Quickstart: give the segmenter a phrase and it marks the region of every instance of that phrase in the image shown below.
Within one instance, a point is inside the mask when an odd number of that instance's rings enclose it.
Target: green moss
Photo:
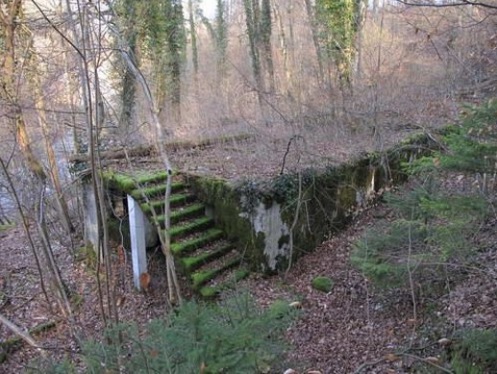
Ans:
[[[256,235],[248,218],[241,215],[245,211],[242,211],[240,202],[241,198],[240,191],[235,187],[228,184],[225,180],[209,177],[189,176],[186,181],[190,184],[198,198],[212,209],[217,228],[218,226],[225,232],[228,239],[236,244],[244,253],[244,257],[253,270],[261,270],[261,264],[265,264],[266,260],[264,254],[264,236]]]
[[[247,269],[243,268],[239,269],[237,269],[234,274],[234,281],[237,282],[247,277],[250,273],[251,272]]]
[[[353,186],[349,185],[348,186],[344,186],[338,189],[337,195],[338,199],[338,203],[339,207],[343,209],[345,211],[356,205],[356,194],[357,194],[356,190]]]
[[[207,282],[211,279],[215,277],[218,273],[220,273],[221,269],[210,269],[212,270],[199,271],[191,275],[192,284],[194,289],[198,289],[199,287]]]
[[[93,246],[89,243],[88,245],[81,247],[76,250],[76,255],[75,259],[79,262],[83,262],[87,267],[93,270],[97,269],[96,268],[97,262],[97,254]]]
[[[150,183],[155,183],[165,181],[167,178],[167,171],[159,171],[161,172],[151,173],[139,174],[135,176],[138,185],[140,185]]]
[[[218,294],[220,291],[218,287],[206,286],[207,287],[202,287],[199,291],[199,292],[201,295],[203,297],[207,299],[215,298]]]
[[[170,215],[171,225],[185,219],[193,218],[201,216],[205,213],[205,206],[200,203],[196,203],[186,207],[179,210],[173,210]],[[158,222],[162,224],[165,220],[165,216],[160,214],[157,218]],[[146,211],[143,212],[150,212],[151,210],[149,206]],[[157,214],[157,208],[155,208]]]
[[[181,258],[181,262],[183,266],[187,271],[191,271],[210,261],[214,260],[220,257],[228,252],[233,249],[233,245],[229,244],[219,248],[214,251],[210,252],[205,252],[197,256]]]
[[[199,293],[205,298],[213,298],[223,291],[228,289],[233,288],[236,283],[237,282],[247,277],[250,272],[246,269],[237,269],[227,281],[216,286],[205,286],[200,288]]]
[[[322,276],[318,276],[312,280],[311,284],[313,288],[319,291],[325,292],[327,293],[331,291],[334,285],[334,282],[330,278]]]
[[[13,227],[15,227],[15,224],[13,223],[9,224],[0,225],[0,232],[3,231],[5,231]]]
[[[206,270],[201,270],[196,272],[191,275],[191,279],[193,284],[193,287],[196,291],[201,286],[210,280],[214,278],[220,274],[240,264],[241,260],[241,257],[237,257],[230,260],[222,265],[218,268]]]
[[[200,237],[178,243],[171,244],[171,250],[175,255],[179,255],[190,252],[194,251],[195,249],[199,248],[208,243],[221,238],[224,234],[222,230],[217,229],[213,228],[205,231]]]
[[[116,184],[121,189],[124,191],[128,191],[134,189],[132,188],[136,188],[136,184],[135,180],[131,177],[127,175],[123,174],[114,174],[113,176],[113,180]]]
[[[138,172],[131,175],[126,173],[122,173],[111,171],[106,171],[102,173],[103,179],[109,183],[113,184],[113,187],[119,189],[123,191],[128,192],[140,186],[152,183],[158,183],[167,180],[167,171],[151,172]]]
[[[188,223],[171,227],[170,231],[169,231],[171,239],[175,239],[180,238],[195,232],[195,231],[199,231],[203,230],[212,226],[213,222],[212,218],[204,216],[205,217],[200,217]]]
[[[289,307],[289,302],[284,300],[278,299],[273,302],[269,307],[269,315],[270,315],[274,318],[281,318],[289,313],[291,309],[290,305]]]
[[[165,194],[166,190],[166,185],[164,184],[162,185],[156,185],[149,187],[139,188],[134,190],[130,192],[130,195],[134,198],[138,200],[142,199],[144,195],[149,198],[154,196],[161,195]]]
[[[170,204],[171,206],[175,206],[179,205],[186,204],[191,201],[195,199],[194,195],[190,194],[183,194],[175,193],[177,194],[172,194],[170,197]]]

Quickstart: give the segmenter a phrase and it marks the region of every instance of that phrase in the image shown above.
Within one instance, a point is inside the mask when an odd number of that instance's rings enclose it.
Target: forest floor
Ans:
[[[173,141],[166,143],[167,154],[174,169],[187,173],[220,177],[228,180],[253,179],[264,179],[309,168],[319,169],[342,164],[367,153],[385,151],[411,135],[427,131],[431,132],[440,127],[441,123],[426,128],[420,125],[396,125],[386,126],[374,133],[371,128],[354,129],[349,127],[334,128],[320,125],[311,125],[293,128],[282,124],[273,124],[269,127],[259,127],[255,129],[247,126],[236,126],[218,130],[212,137],[179,141]],[[107,160],[108,167],[115,168],[132,173],[147,168],[156,169],[164,166],[159,158],[132,157],[128,159]]]
[[[380,202],[360,213],[346,230],[324,242],[320,247],[302,257],[287,274],[265,277],[255,274],[240,283],[239,287],[250,292],[263,308],[276,299],[301,302],[302,307],[300,316],[287,331],[285,338],[289,344],[288,356],[281,359],[299,373],[358,373],[411,373],[416,364],[443,365],[445,347],[437,343],[442,338],[450,338],[453,331],[466,327],[497,327],[497,235],[495,219],[486,223],[480,231],[488,249],[478,254],[479,268],[468,272],[441,297],[433,298],[419,294],[415,319],[410,290],[400,289],[387,291],[374,288],[349,262],[352,243],[380,217],[388,217],[391,211]],[[74,261],[69,246],[55,245],[53,249],[64,279],[72,291],[72,301],[75,309],[72,323],[58,313],[52,299],[49,304],[41,293],[39,278],[27,238],[19,226],[1,232],[2,260],[0,264],[0,313],[22,329],[29,329],[53,321],[54,326],[32,336],[53,358],[69,358],[78,361],[77,344],[71,336],[71,327],[84,339],[99,338],[104,327],[99,306],[95,272],[87,261]],[[114,278],[119,299],[120,321],[133,321],[142,326],[152,319],[167,314],[166,289],[162,256],[150,252],[152,281],[150,293],[144,294],[133,291],[131,263],[115,261]],[[9,349],[0,366],[0,373],[21,373],[41,353],[23,342]],[[310,280],[319,275],[330,277],[335,282],[332,291],[328,293],[313,290]],[[6,327],[0,325],[0,343],[15,337]]]
[[[419,128],[407,128],[397,132],[388,131],[388,135],[373,137],[371,131],[352,131],[348,129],[338,129],[333,131],[319,126],[314,126],[304,130],[292,131],[282,125],[274,125],[269,128],[257,129],[257,132],[245,140],[232,140],[228,137],[224,142],[207,146],[179,149],[169,154],[174,166],[185,172],[221,177],[229,180],[270,178],[285,173],[308,168],[323,168],[329,166],[336,166],[362,154],[387,149],[415,132],[420,132]]]
[[[254,274],[239,284],[240,289],[248,290],[264,308],[276,299],[301,302],[302,309],[299,317],[287,331],[285,338],[289,344],[288,355],[281,359],[299,373],[309,373],[313,370],[322,373],[410,373],[416,365],[444,365],[446,347],[436,343],[442,338],[450,339],[454,331],[467,327],[497,328],[497,233],[495,220],[487,222],[480,230],[481,236],[474,240],[485,240],[487,250],[478,253],[474,269],[466,269],[456,283],[447,284],[447,290],[441,298],[417,293],[416,316],[410,290],[398,289],[388,291],[376,288],[350,264],[349,260],[354,241],[378,220],[391,214],[387,206],[380,201],[359,213],[348,227],[299,259],[288,273],[266,277]],[[74,333],[83,339],[100,338],[104,328],[92,255],[71,249],[81,247],[83,243],[76,241],[72,245],[53,236],[53,250],[63,278],[71,291],[71,300],[75,310],[71,320],[61,315],[52,297],[47,301],[42,291],[36,266],[29,242],[22,227],[18,226],[0,232],[2,259],[0,263],[0,314],[25,331],[47,323],[54,325],[32,336],[51,358],[78,360],[78,345],[73,337]],[[353,137],[329,134],[325,137],[317,131],[309,131],[315,139],[286,136],[276,128],[271,128],[262,142],[228,141],[218,145],[179,150],[170,155],[174,165],[185,171],[216,175],[232,179],[243,177],[270,177],[302,167],[341,163],[362,152],[390,145],[411,133],[412,129],[382,139],[367,137],[363,134]],[[158,249],[149,253],[149,272],[152,276],[150,291],[146,294],[135,291],[132,284],[131,259],[119,257],[117,242],[113,244],[113,283],[117,294],[120,321],[134,321],[140,326],[169,312],[164,261]],[[0,346],[0,373],[20,373],[35,359],[40,357],[41,352],[22,342],[6,350]],[[332,291],[325,293],[314,290],[310,282],[317,275],[330,277],[335,282]],[[4,326],[0,325],[0,344],[16,336]],[[136,168],[149,167],[143,161],[134,160]],[[34,236],[34,245],[39,247],[39,238]],[[46,284],[50,295],[53,291],[50,284]],[[184,297],[192,297],[185,288]]]

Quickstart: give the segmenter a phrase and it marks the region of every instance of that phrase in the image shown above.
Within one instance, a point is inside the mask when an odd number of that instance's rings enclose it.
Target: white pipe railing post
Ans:
[[[145,216],[136,200],[128,194],[127,199],[128,204],[130,233],[132,258],[133,276],[134,285],[139,290],[141,290],[140,275],[147,272],[146,242],[145,235]]]

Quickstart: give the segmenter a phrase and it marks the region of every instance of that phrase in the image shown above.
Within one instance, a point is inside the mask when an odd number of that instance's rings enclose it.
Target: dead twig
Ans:
[[[281,176],[284,172],[285,165],[286,163],[286,159],[290,151],[290,148],[293,141],[296,140],[297,137],[301,137],[298,135],[293,135],[289,140],[287,146],[286,151],[283,157],[281,169],[280,174]]]
[[[55,322],[51,321],[37,326],[31,329],[27,333],[8,319],[2,314],[0,314],[0,322],[18,336],[0,343],[0,347],[4,348],[11,348],[23,340],[31,346],[38,349],[41,353],[45,357],[46,353],[36,342],[31,335],[48,329],[55,326]]]
[[[422,362],[435,368],[445,373],[453,374],[453,371],[445,368],[429,360],[422,357],[405,352],[394,354],[391,355],[389,354],[377,360],[369,362],[364,363],[357,368],[354,372],[354,374],[359,374],[368,367],[374,366],[379,364],[385,361],[392,361],[392,358],[395,358],[396,361],[403,357],[408,357],[415,360]]]

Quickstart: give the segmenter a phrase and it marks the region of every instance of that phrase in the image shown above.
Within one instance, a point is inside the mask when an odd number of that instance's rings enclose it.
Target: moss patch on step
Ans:
[[[245,278],[250,274],[249,270],[245,269],[236,269],[233,274],[231,278],[226,281],[218,285],[214,286],[206,286],[199,288],[199,292],[201,296],[208,299],[216,297],[221,292],[234,287],[236,283]]]
[[[201,286],[218,275],[229,269],[241,263],[241,257],[238,257],[233,259],[218,268],[206,270],[201,270],[194,273],[190,277],[192,281],[193,287],[196,291]]]
[[[200,203],[196,203],[198,204],[193,204],[185,207],[178,210],[172,210],[170,217],[171,223],[173,224],[185,219],[198,217],[203,215],[205,211],[205,206]],[[158,223],[163,223],[165,220],[165,216],[160,214],[157,218]],[[144,210],[145,214],[152,210]],[[153,208],[156,209],[158,208]]]
[[[139,172],[132,175],[127,173],[122,173],[108,170],[102,173],[103,179],[112,187],[128,193],[140,186],[152,183],[164,182],[167,178],[167,171],[149,172]]]
[[[215,228],[211,228],[213,229],[206,230],[200,237],[193,239],[177,243],[171,244],[171,250],[174,255],[182,255],[186,253],[191,252],[215,240],[220,239],[224,235],[223,231]]]
[[[213,251],[207,252],[202,253],[197,256],[187,257],[181,259],[181,262],[186,271],[192,271],[206,263],[207,263],[216,259],[227,253],[235,247],[231,244],[226,244]]]
[[[172,226],[169,232],[171,239],[176,239],[180,237],[183,237],[192,233],[198,231],[204,230],[212,226],[214,222],[212,218],[208,217],[201,217],[185,224]]]

